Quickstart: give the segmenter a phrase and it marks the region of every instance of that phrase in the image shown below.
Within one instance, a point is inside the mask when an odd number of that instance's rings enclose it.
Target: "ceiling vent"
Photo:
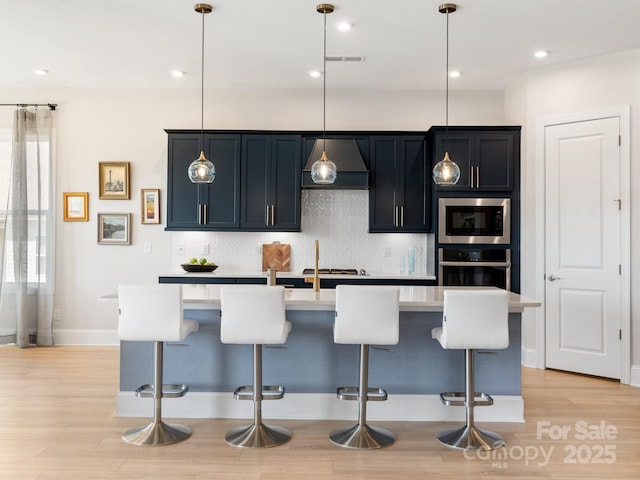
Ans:
[[[327,62],[364,62],[365,60],[365,56],[326,56],[326,58],[325,58]]]

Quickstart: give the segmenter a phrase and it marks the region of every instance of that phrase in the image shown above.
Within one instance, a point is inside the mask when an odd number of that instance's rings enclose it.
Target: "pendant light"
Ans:
[[[313,163],[311,170],[311,179],[316,184],[332,184],[336,181],[337,175],[337,171],[335,163],[328,159],[325,149],[326,139],[326,14],[334,12],[334,6],[330,4],[319,4],[316,8],[317,12],[323,14],[324,24],[323,49],[323,149],[321,158]]]
[[[448,152],[449,94],[449,14],[455,12],[457,8],[456,4],[447,3],[439,6],[439,12],[445,14],[447,19],[446,24],[446,107],[445,136],[445,151],[444,158],[435,165],[432,172],[432,177],[435,183],[439,185],[454,185],[459,181],[460,175],[460,169],[456,163],[450,159]]]
[[[195,12],[202,14],[202,33],[201,56],[201,129],[200,148],[201,150],[199,158],[193,161],[188,168],[188,176],[192,183],[212,183],[216,176],[216,170],[214,164],[205,157],[204,150],[204,42],[205,24],[204,20],[205,14],[211,13],[213,8],[210,4],[199,3],[194,6]]]

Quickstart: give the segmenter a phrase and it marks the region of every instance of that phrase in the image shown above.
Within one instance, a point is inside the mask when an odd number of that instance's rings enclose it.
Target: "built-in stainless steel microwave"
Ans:
[[[511,240],[510,215],[510,199],[506,198],[439,198],[438,243],[443,244],[509,244]]]

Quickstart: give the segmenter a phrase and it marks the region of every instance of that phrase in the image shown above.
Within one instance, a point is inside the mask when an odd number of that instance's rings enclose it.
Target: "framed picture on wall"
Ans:
[[[141,224],[160,224],[160,193],[159,189],[141,189]]]
[[[125,200],[130,198],[130,181],[129,177],[130,169],[130,162],[99,162],[99,198],[102,199]]]
[[[63,192],[63,206],[64,212],[63,221],[88,221],[88,192]]]
[[[130,245],[130,225],[131,213],[98,213],[98,244],[117,245]]]

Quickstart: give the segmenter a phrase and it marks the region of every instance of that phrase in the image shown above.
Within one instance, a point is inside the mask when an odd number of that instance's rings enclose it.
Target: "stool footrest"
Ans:
[[[286,389],[282,386],[263,386],[261,394],[263,400],[275,400],[282,399]],[[239,386],[234,392],[234,398],[240,400],[254,400],[254,386]]]
[[[447,406],[489,406],[493,405],[493,398],[489,395],[485,393],[479,392],[474,392],[474,400],[469,404],[464,400],[453,400],[453,398],[466,398],[466,392],[445,392],[440,394],[440,398],[443,404]]]
[[[358,387],[339,387],[337,390],[337,397],[341,400],[359,400],[360,393]],[[366,398],[367,401],[383,401],[387,400],[387,393],[384,389],[380,388],[368,388]]]
[[[176,398],[184,396],[189,390],[189,386],[182,384],[163,384],[162,387],[161,398]],[[146,384],[136,388],[135,395],[140,398],[154,398],[155,394],[154,389],[155,388],[153,384]]]

